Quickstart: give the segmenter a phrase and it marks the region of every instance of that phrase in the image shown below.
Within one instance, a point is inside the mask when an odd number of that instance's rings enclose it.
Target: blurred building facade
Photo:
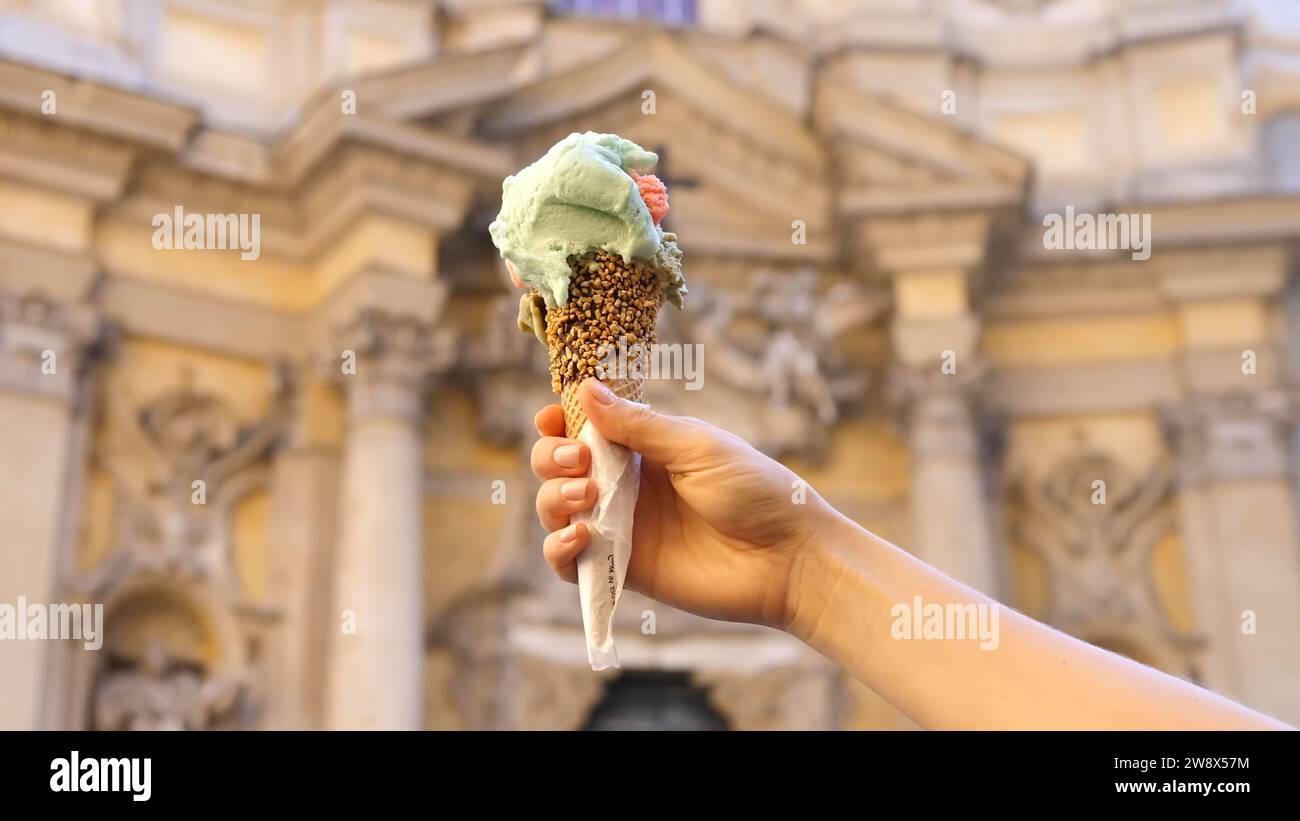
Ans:
[[[654,405],[715,421],[792,465],[842,511],[954,576],[1064,630],[1300,723],[1300,562],[1295,481],[1296,267],[1300,236],[1300,20],[1277,4],[1222,0],[447,0],[0,0],[0,603],[94,601],[107,608],[104,649],[69,641],[0,641],[0,728],[577,728],[581,727],[898,728],[910,723],[816,654],[777,632],[692,618],[629,593],[620,607],[621,676],[587,669],[575,592],[543,566],[528,461],[533,411],[550,400],[543,350],[514,327],[515,298],[487,236],[503,178],[572,130],[615,131],[660,152],[691,289],[687,310],[662,317],[661,338],[704,345],[704,387],[652,382]],[[1150,214],[1150,259],[1122,250],[1048,250],[1043,215]],[[259,250],[159,250],[157,215],[259,215]]]

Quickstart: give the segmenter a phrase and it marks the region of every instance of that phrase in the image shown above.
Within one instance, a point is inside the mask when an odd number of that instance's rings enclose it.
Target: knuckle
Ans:
[[[541,466],[545,464],[545,451],[547,444],[546,438],[543,438],[536,441],[532,449],[530,456],[530,465],[535,475],[542,479]]]

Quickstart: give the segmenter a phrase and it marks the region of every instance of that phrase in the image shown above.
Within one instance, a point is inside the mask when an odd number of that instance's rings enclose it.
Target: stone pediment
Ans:
[[[347,85],[356,92],[359,110],[397,121],[430,120],[467,107],[481,105],[506,95],[536,79],[539,73],[535,50],[524,45],[507,48],[470,54],[441,56],[432,61],[415,64],[358,79]]]
[[[785,110],[726,80],[667,35],[657,34],[647,38],[633,37],[616,53],[534,83],[487,110],[480,122],[481,131],[488,136],[505,136],[579,114],[634,92],[637,99],[643,90],[655,91],[657,97],[668,95],[731,125],[733,130],[748,137],[764,153],[821,172],[825,167],[825,158],[819,141],[803,122]]]
[[[835,254],[829,238],[830,202],[825,153],[818,137],[798,118],[723,78],[665,35],[645,40],[636,40],[616,55],[533,83],[484,108],[479,117],[478,134],[516,146],[519,165],[532,160],[569,132],[593,130],[619,133],[663,155],[657,172],[671,185],[673,209],[668,221],[690,226],[692,248],[721,254],[824,261]],[[792,223],[803,221],[808,242],[792,243]]]
[[[961,210],[1019,206],[1025,198],[1030,171],[1030,161],[1010,150],[962,130],[954,123],[926,116],[886,100],[833,82],[819,87],[813,118],[829,145],[841,178],[838,199],[841,214],[849,218],[937,210]]]

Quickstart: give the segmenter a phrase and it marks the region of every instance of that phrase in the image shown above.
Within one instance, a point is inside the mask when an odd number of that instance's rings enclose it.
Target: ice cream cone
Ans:
[[[646,378],[645,362],[637,359],[649,356],[650,346],[656,342],[655,323],[662,300],[662,288],[655,272],[642,266],[628,263],[616,255],[598,251],[573,259],[569,298],[565,306],[547,310],[545,319],[553,390],[560,395],[566,419],[566,436],[577,437],[585,418],[576,390],[587,377],[599,378],[615,395],[638,402],[642,400]],[[630,365],[625,373],[619,369]]]
[[[578,394],[580,383],[567,385],[561,395],[561,404],[564,411],[566,426],[566,437],[576,438],[587,418],[579,400]],[[638,379],[624,379],[602,380],[602,384],[618,397],[635,402],[643,402],[645,378]]]

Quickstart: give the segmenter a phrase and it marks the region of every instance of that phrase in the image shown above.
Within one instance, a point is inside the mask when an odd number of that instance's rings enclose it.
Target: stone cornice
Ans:
[[[1300,195],[1260,195],[1176,203],[1124,203],[1108,210],[1125,213],[1150,213],[1152,217],[1152,239],[1153,257],[1170,246],[1202,246],[1215,243],[1262,242],[1273,240],[1294,240],[1300,237]]]
[[[358,100],[358,114],[343,114],[339,95],[322,97],[314,107],[305,111],[300,125],[286,137],[277,151],[281,182],[288,185],[296,184],[337,145],[349,141],[408,156],[431,163],[438,163],[494,179],[501,178],[515,170],[510,153],[473,140],[428,128],[397,123],[363,113]]]
[[[993,406],[1011,416],[1049,416],[1074,413],[1116,413],[1153,410],[1164,403],[1176,402],[1182,394],[1182,382],[1175,362],[1164,359],[1129,362],[1094,363],[994,370],[988,395]]]
[[[49,117],[30,117],[0,111],[0,175],[100,202],[113,201],[123,193],[137,151],[131,145],[121,140],[67,127],[67,122]]]
[[[1159,283],[1162,294],[1174,301],[1229,299],[1276,296],[1284,288],[1288,276],[1289,256],[1286,248],[1280,245],[1240,248],[1225,248],[1172,251],[1161,254],[1156,260],[1159,267]]]
[[[1024,200],[1025,190],[1023,184],[990,180],[968,180],[921,186],[902,184],[872,184],[864,186],[846,186],[840,190],[839,205],[841,214],[846,217],[890,216],[916,212],[979,209],[1018,208]]]
[[[982,264],[992,224],[990,215],[977,211],[968,211],[949,214],[921,214],[891,218],[879,218],[867,221],[864,227],[865,240],[877,269],[891,273],[920,270],[953,269],[971,270]]]
[[[179,204],[189,211],[262,214],[263,250],[293,260],[309,260],[349,225],[367,213],[389,215],[444,233],[460,228],[474,191],[475,177],[452,166],[432,163],[362,145],[344,145],[337,148],[318,173],[304,179],[302,185],[292,188],[265,187],[236,182],[166,163],[143,164],[131,196],[112,207],[113,214],[146,226],[156,213],[169,213]]]
[[[1179,248],[1153,252],[1152,258],[1139,266],[1123,256],[1074,254],[1049,262],[1050,255],[1037,254],[1029,260],[1021,256],[1019,266],[1000,273],[993,281],[991,291],[981,313],[991,319],[1040,318],[1159,310],[1181,302],[1203,300],[1277,297],[1285,285],[1289,261],[1286,247],[1280,244],[1241,246],[1225,244],[1217,247]]]
[[[15,293],[40,292],[55,300],[80,303],[88,298],[97,280],[98,269],[94,258],[87,254],[63,251],[40,245],[31,244],[8,238],[0,238],[0,288]]]
[[[161,101],[156,98],[70,77],[24,64],[0,60],[0,106],[33,116],[42,117],[42,94],[47,90],[55,92],[56,112],[50,118],[69,125],[132,143],[171,153],[177,152],[186,144],[197,121],[197,113],[191,109]]]

